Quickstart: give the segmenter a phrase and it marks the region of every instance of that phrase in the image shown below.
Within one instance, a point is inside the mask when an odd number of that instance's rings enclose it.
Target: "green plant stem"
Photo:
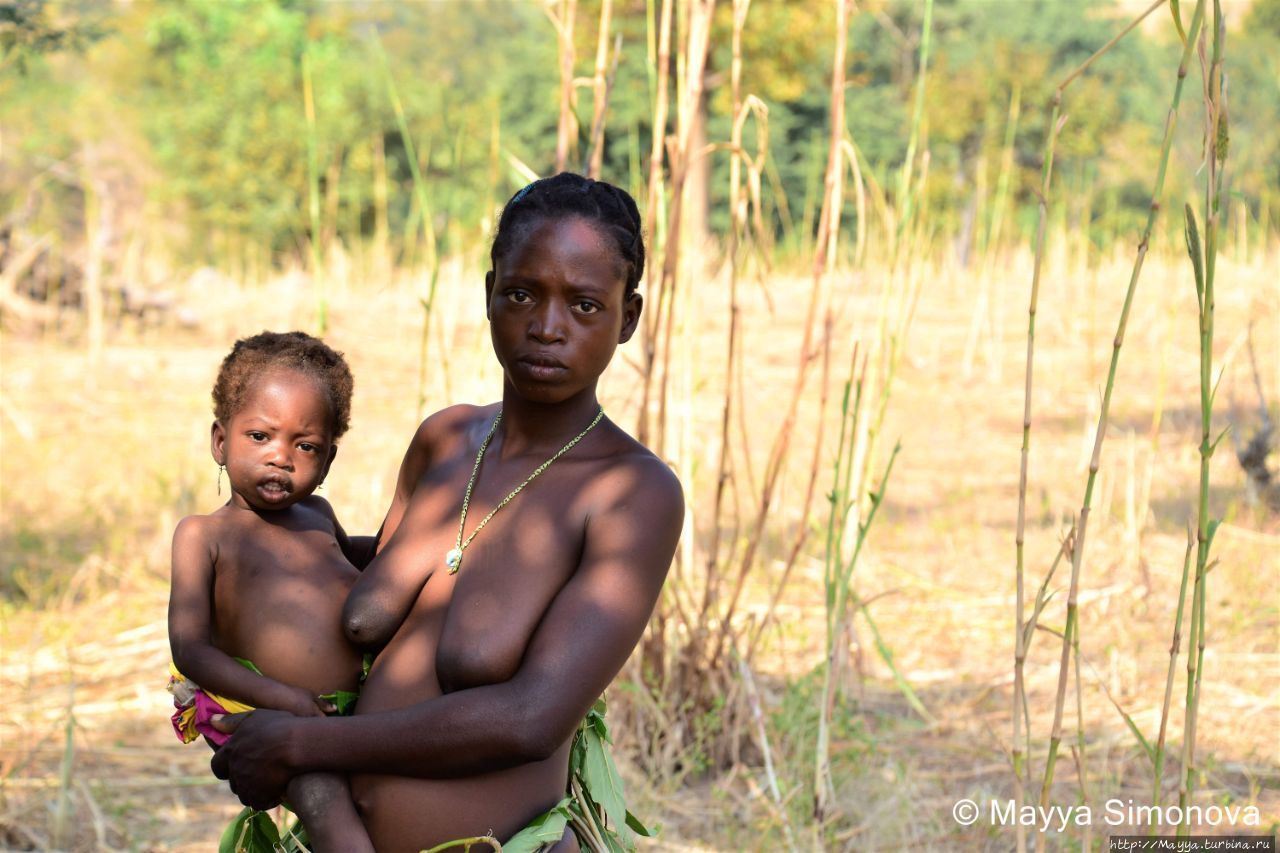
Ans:
[[[1056,140],[1061,127],[1060,112],[1060,92],[1055,97],[1047,129],[1038,207],[1038,219],[1030,298],[1029,302],[1026,365],[1024,379],[1024,411],[1020,466],[1016,536],[1016,600],[1012,756],[1014,779],[1015,802],[1019,807],[1025,799],[1023,767],[1029,747],[1024,752],[1021,728],[1026,701],[1025,690],[1025,661],[1027,650],[1024,638],[1025,591],[1024,558],[1026,503],[1032,418],[1032,392],[1036,317],[1047,222],[1047,202],[1051,182]],[[1026,827],[1019,822],[1016,829],[1017,850],[1022,853],[1026,850]]]
[[[1175,677],[1177,656],[1180,648],[1182,623],[1184,612],[1188,580],[1190,575],[1191,556],[1195,545],[1195,536],[1188,525],[1188,540],[1185,552],[1174,624],[1162,711],[1153,764],[1153,787],[1152,804],[1158,808],[1162,805],[1162,784],[1167,726]],[[1158,827],[1153,822],[1148,833],[1154,835]]]
[[[1078,629],[1078,595],[1080,570],[1085,549],[1092,494],[1096,481],[1122,344],[1136,288],[1160,206],[1177,116],[1191,52],[1203,18],[1205,0],[1198,0],[1189,29],[1190,36],[1179,63],[1176,83],[1162,141],[1160,160],[1145,227],[1139,243],[1114,340],[1106,384],[1097,426],[1084,497],[1077,524],[1077,533],[1072,555],[1072,566],[1054,717],[1040,798],[1041,808],[1048,806],[1058,748],[1060,743],[1071,643]],[[1042,849],[1044,836],[1041,832],[1037,844],[1038,849]]]
[[[932,30],[933,0],[925,0],[922,25],[919,58],[919,67],[916,80],[913,111],[907,149],[899,181],[898,192],[903,208],[899,221],[893,256],[897,258],[915,208],[912,186],[912,174],[924,113],[925,92]]]
[[[1207,167],[1205,205],[1205,232],[1203,265],[1198,257],[1198,240],[1194,239],[1195,220],[1189,204],[1187,208],[1188,247],[1197,279],[1199,314],[1201,426],[1198,511],[1197,516],[1197,550],[1191,634],[1188,651],[1188,678],[1184,738],[1182,783],[1179,801],[1184,816],[1178,827],[1178,836],[1185,836],[1190,830],[1185,808],[1190,805],[1195,789],[1195,739],[1204,659],[1207,591],[1206,586],[1211,544],[1217,524],[1209,515],[1210,464],[1219,440],[1213,440],[1212,410],[1216,389],[1212,375],[1212,360],[1215,310],[1215,278],[1222,189],[1222,171],[1227,153],[1225,88],[1223,77],[1224,26],[1220,0],[1214,0],[1212,57],[1205,71],[1206,143]],[[1196,36],[1193,28],[1187,40],[1194,44]]]
[[[308,206],[311,230],[309,243],[313,281],[317,300],[317,327],[320,335],[326,334],[328,313],[325,272],[323,266],[323,252],[320,244],[321,236],[318,154],[318,146],[310,56],[308,52],[303,51],[302,63],[304,105],[307,129]]]
[[[424,312],[419,347],[419,364],[418,417],[424,416],[426,400],[426,374],[428,357],[429,327],[436,295],[440,264],[431,204],[426,183],[424,179],[398,90],[380,43],[375,39],[374,44],[382,64],[386,88],[393,108],[410,169],[417,205],[421,216],[427,254],[428,280],[425,297],[418,297]]]

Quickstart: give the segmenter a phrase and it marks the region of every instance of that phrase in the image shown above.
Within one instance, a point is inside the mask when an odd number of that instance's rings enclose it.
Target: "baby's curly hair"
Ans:
[[[319,339],[300,331],[283,333],[265,332],[238,340],[222,363],[212,393],[215,417],[225,425],[241,408],[254,380],[272,368],[285,368],[299,371],[315,378],[328,393],[332,417],[333,440],[337,441],[349,428],[353,383],[353,376],[343,356]]]

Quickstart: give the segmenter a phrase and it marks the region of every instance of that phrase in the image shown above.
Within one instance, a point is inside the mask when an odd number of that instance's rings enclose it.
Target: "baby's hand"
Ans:
[[[331,707],[329,703],[322,700],[302,688],[295,688],[287,707],[280,709],[290,712],[296,716],[309,717],[325,716],[327,707]]]

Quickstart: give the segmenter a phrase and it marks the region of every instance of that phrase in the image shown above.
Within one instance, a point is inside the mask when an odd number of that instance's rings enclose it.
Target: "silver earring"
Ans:
[[[221,496],[221,483],[222,475],[225,470],[225,465],[219,465],[218,471],[217,484],[218,495]]]

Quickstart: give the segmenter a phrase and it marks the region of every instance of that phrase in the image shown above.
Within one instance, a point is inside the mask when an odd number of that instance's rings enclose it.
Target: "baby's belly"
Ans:
[[[462,778],[434,780],[387,776],[357,775],[351,778],[352,794],[375,848],[380,853],[413,853],[455,839],[492,834],[502,843],[561,800],[567,783],[568,742],[549,759],[509,769]]]
[[[308,566],[308,572],[277,572],[270,583],[253,583],[247,576],[236,577],[234,586],[218,592],[234,596],[234,618],[220,617],[218,646],[228,653],[252,661],[264,674],[290,685],[301,687],[317,694],[356,689],[362,657],[346,639],[341,629],[341,607],[357,573],[345,561],[335,565],[319,564]]]

